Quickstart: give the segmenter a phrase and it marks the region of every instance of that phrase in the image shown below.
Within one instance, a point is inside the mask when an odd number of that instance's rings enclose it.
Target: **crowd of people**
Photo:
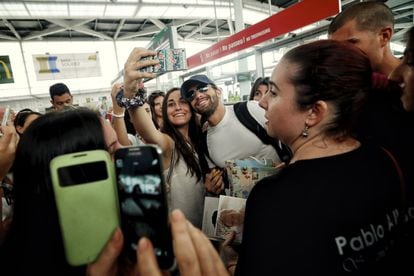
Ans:
[[[125,63],[123,83],[115,84],[111,92],[113,109],[110,123],[96,112],[83,108],[71,108],[74,99],[67,86],[60,82],[50,87],[51,102],[55,111],[44,115],[29,109],[20,110],[10,123],[1,126],[0,153],[1,204],[0,243],[0,272],[5,275],[47,274],[56,275],[115,275],[133,272],[143,275],[162,275],[152,243],[148,238],[141,238],[137,245],[137,262],[130,264],[122,261],[123,236],[122,229],[116,229],[97,260],[85,266],[73,267],[66,262],[55,199],[52,188],[49,163],[55,157],[63,154],[98,149],[104,150],[113,155],[119,147],[146,144],[157,144],[162,152],[175,257],[180,275],[412,275],[414,251],[414,145],[414,27],[407,32],[407,45],[402,60],[395,57],[390,49],[394,20],[392,12],[385,4],[377,2],[361,2],[348,7],[332,20],[328,30],[329,39],[306,43],[287,52],[275,67],[270,77],[260,77],[253,84],[246,110],[271,138],[289,149],[289,161],[281,157],[278,149],[262,140],[239,120],[235,110],[221,101],[221,90],[207,75],[193,75],[177,87],[147,94],[142,81],[157,75],[139,69],[157,64],[157,60],[142,58],[156,55],[155,51],[142,48],[134,48]],[[224,192],[225,178],[223,171],[226,160],[249,158],[272,159],[283,167],[276,174],[263,179],[254,186],[237,221],[244,224],[242,243],[236,246],[232,245],[233,234],[218,250],[201,231],[205,195],[217,197]],[[222,221],[232,226],[236,221],[233,215],[230,222]]]

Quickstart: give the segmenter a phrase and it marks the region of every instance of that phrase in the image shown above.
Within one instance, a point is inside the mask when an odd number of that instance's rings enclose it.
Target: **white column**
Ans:
[[[244,25],[243,12],[243,7],[242,0],[233,0],[234,5],[235,17],[235,26],[236,32],[239,32],[244,29]],[[245,81],[239,82],[240,90],[240,98],[243,99],[243,95],[247,95],[247,98],[250,93],[251,85],[250,79],[249,81]],[[248,68],[247,60],[246,58],[238,61],[238,72],[240,73],[247,72]],[[241,54],[245,51],[240,51],[239,54]]]

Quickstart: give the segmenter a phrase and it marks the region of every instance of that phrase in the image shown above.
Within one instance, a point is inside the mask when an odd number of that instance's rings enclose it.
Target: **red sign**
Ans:
[[[222,57],[239,51],[255,45],[262,42],[305,26],[337,14],[340,10],[340,0],[303,0],[282,11],[223,40],[192,56],[187,59],[189,69]]]

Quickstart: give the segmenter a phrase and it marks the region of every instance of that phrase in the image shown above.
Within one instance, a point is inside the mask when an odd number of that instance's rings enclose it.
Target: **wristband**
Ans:
[[[117,118],[124,118],[125,115],[123,114],[119,114],[111,113],[112,117]]]
[[[146,94],[144,93],[138,93],[134,96],[132,98],[128,98],[124,97],[124,92],[122,88],[117,94],[116,97],[117,102],[120,107],[123,107],[127,109],[127,110],[142,106],[143,105],[145,104],[146,96]]]

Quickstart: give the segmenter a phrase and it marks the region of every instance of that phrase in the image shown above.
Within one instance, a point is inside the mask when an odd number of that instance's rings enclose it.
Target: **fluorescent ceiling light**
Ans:
[[[141,2],[145,3],[158,4],[171,4],[171,1],[169,0],[144,0]]]
[[[203,15],[203,19],[215,19],[215,14],[214,7],[198,6],[200,7],[197,7],[188,14],[188,17],[195,18],[200,18],[200,15]],[[234,14],[233,10],[228,9],[230,8],[216,7],[217,18],[220,19],[227,19],[231,16],[234,18]],[[230,10],[232,12],[232,16],[230,14]]]
[[[22,3],[0,3],[0,15],[11,16],[27,16],[29,15],[25,7]]]
[[[193,8],[186,8],[182,6],[171,6],[164,12],[163,17],[174,18],[181,18],[188,17],[190,13],[195,9]]]
[[[163,4],[167,5],[172,4],[176,5],[178,4],[197,5],[204,5],[213,6],[215,1],[211,0],[142,0],[142,3],[157,4]],[[216,6],[224,6],[228,7],[229,4],[228,0],[222,1],[216,0],[215,2]]]
[[[255,11],[251,10],[243,9],[243,15],[244,23],[251,25],[255,24],[269,17],[269,15],[268,14]]]
[[[145,5],[140,8],[136,17],[143,18],[158,18],[162,17],[162,16],[168,8],[167,6],[155,5]]]
[[[42,16],[47,17],[64,16],[68,16],[68,11],[67,6],[66,4],[48,3],[50,4],[31,3],[27,3],[26,5],[32,16]]]
[[[107,7],[105,11],[105,16],[116,16],[131,17],[133,16],[136,9],[136,5],[107,5]]]
[[[82,16],[86,17],[95,16],[103,16],[105,5],[97,5],[77,4],[70,4],[69,6],[70,16]]]
[[[88,0],[84,2],[95,2],[106,3],[111,2],[111,0]],[[66,0],[62,1],[62,0],[59,2],[70,2],[68,3],[74,2],[78,2],[78,3],[81,1],[77,0]]]

